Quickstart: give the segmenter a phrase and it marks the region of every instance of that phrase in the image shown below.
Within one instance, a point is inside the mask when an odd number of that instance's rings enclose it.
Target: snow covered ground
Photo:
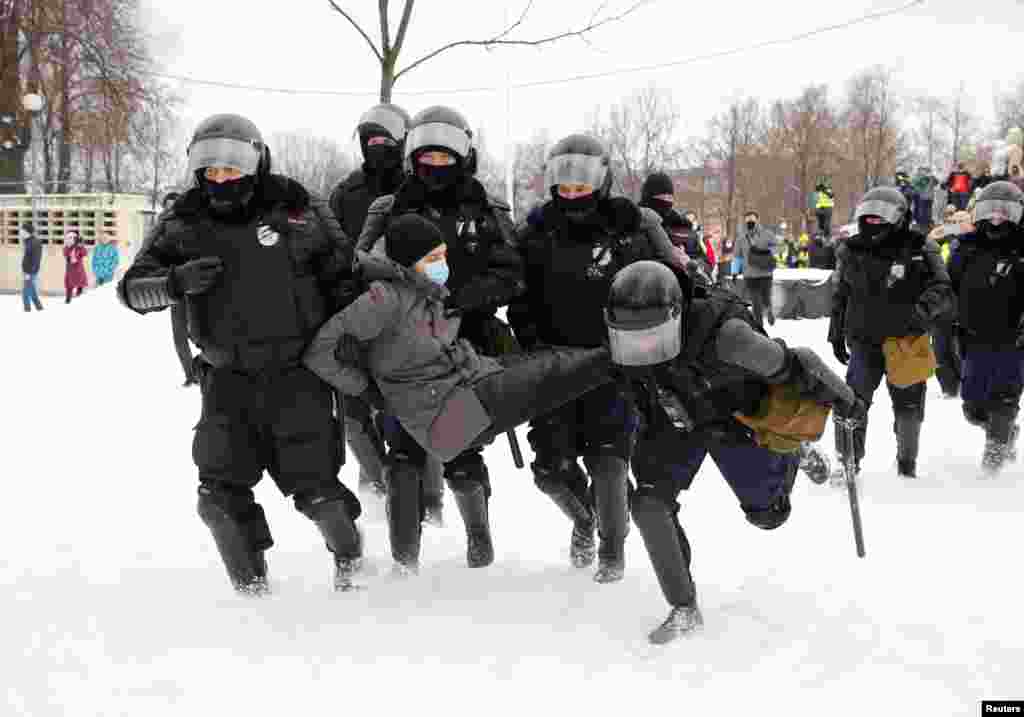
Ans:
[[[395,714],[407,709],[426,714],[590,713],[661,707],[687,714],[846,715],[975,715],[981,699],[1024,699],[1024,629],[1020,553],[1024,466],[1015,465],[996,481],[978,480],[982,433],[965,425],[958,402],[942,400],[931,385],[919,481],[896,479],[889,399],[882,388],[872,411],[862,504],[868,558],[856,558],[845,493],[800,479],[794,494],[794,514],[784,527],[768,534],[748,525],[713,465],[706,465],[682,506],[706,623],[704,633],[659,649],[646,644],[646,634],[667,612],[637,533],[630,535],[626,581],[603,587],[567,564],[568,525],[523,470],[515,470],[503,440],[487,451],[494,487],[492,508],[497,560],[489,569],[467,570],[461,524],[449,499],[446,528],[425,530],[422,574],[413,580],[392,578],[381,509],[370,506],[365,522],[372,574],[367,591],[341,595],[330,592],[331,562],[314,528],[266,480],[257,488],[278,544],[268,555],[276,593],[263,601],[233,595],[209,535],[195,514],[195,474],[190,455],[191,428],[198,416],[199,392],[181,388],[167,313],[141,318],[118,306],[110,289],[94,290],[68,307],[51,296],[44,314],[22,314],[19,297],[0,297],[5,354],[1,384],[4,486],[0,514],[0,715],[170,715]],[[823,321],[781,322],[775,330],[791,344],[812,345],[831,360]],[[349,464],[342,478],[353,487],[356,469]]]

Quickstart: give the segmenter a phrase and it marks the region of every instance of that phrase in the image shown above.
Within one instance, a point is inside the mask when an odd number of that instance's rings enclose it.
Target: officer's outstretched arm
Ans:
[[[400,302],[393,288],[383,282],[374,282],[367,291],[346,308],[334,316],[323,325],[311,343],[304,358],[305,365],[323,380],[346,395],[359,396],[368,388],[371,378],[364,367],[352,362],[340,363],[335,356],[339,343],[347,343],[349,336],[359,342],[371,341],[387,329],[395,327],[400,321]]]
[[[802,395],[822,403],[839,403],[844,406],[853,406],[855,396],[844,380],[832,371],[812,350],[802,347],[790,349],[780,339],[772,340],[755,330],[747,323],[739,319],[730,319],[723,324],[716,341],[716,352],[719,359],[744,369],[770,384],[793,383],[799,387]]]

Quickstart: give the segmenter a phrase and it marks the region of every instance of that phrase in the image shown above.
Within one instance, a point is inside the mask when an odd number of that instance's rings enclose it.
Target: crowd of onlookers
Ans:
[[[43,246],[31,222],[24,222],[19,229],[18,236],[23,249],[22,260],[23,285],[22,292],[24,311],[29,313],[34,308],[40,312],[43,308],[38,287],[43,258]],[[91,251],[77,230],[70,230],[65,234],[63,247],[65,303],[69,303],[76,298],[90,285],[86,267]],[[112,282],[120,260],[116,241],[106,235],[101,236],[91,252],[91,269],[97,287]]]

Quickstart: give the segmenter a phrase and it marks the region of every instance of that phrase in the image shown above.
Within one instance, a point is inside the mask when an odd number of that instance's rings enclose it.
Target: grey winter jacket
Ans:
[[[778,241],[774,234],[758,224],[752,232],[744,230],[739,237],[736,243],[736,254],[742,258],[743,271],[744,277],[749,279],[771,277],[774,271],[774,266],[770,269],[761,269],[752,265],[749,256],[751,248],[769,252],[773,258],[778,249]]]
[[[504,370],[495,359],[479,355],[468,341],[457,338],[461,321],[460,316],[446,317],[443,302],[449,291],[421,275],[392,261],[383,255],[357,252],[364,278],[371,281],[369,290],[323,325],[308,349],[304,361],[311,370],[343,394],[353,396],[361,394],[373,379],[387,402],[388,410],[423,447],[430,450],[431,443],[430,428],[445,407],[446,402],[484,377]],[[343,335],[349,335],[365,345],[362,365],[341,364],[335,357],[336,346]],[[466,431],[477,434],[489,427],[485,416],[475,416],[474,421],[482,424]]]

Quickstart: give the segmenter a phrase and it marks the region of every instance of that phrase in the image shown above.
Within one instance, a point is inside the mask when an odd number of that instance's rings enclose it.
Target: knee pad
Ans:
[[[563,458],[552,461],[537,460],[531,464],[535,484],[540,491],[546,494],[556,493],[567,487],[581,500],[586,500],[587,484],[587,477],[574,458]]]
[[[361,514],[361,504],[357,496],[339,481],[335,479],[324,483],[309,491],[296,492],[293,498],[296,509],[308,517],[315,520],[314,514],[316,506],[333,501],[342,501],[345,505],[348,515],[355,521]]]
[[[392,468],[405,465],[413,466],[419,470],[425,469],[426,463],[426,454],[420,455],[414,452],[401,449],[389,451],[384,462],[386,466]]]
[[[628,462],[630,457],[633,440],[633,432],[625,433],[613,440],[595,445],[592,443],[585,453],[584,458],[585,463],[589,460],[604,457],[618,458]]]
[[[463,493],[470,492],[478,485],[483,485],[485,496],[489,498],[491,493],[488,470],[479,452],[473,451],[456,457],[444,466],[444,477],[451,490],[455,493]]]
[[[791,512],[791,503],[788,496],[784,495],[775,499],[766,509],[750,509],[744,508],[746,519],[752,524],[764,530],[774,530],[785,523]]]
[[[894,413],[912,415],[923,421],[924,414],[926,387],[925,382],[902,388],[888,385]]]
[[[672,482],[656,483],[638,483],[636,488],[631,490],[629,500],[630,512],[637,513],[667,510],[675,516],[679,511],[679,505],[677,498],[679,491]]]
[[[241,496],[229,487],[204,484],[199,487],[199,498],[197,508],[198,515],[208,527],[227,522],[234,523],[243,534],[252,550],[261,551],[269,549],[274,544],[263,508],[253,500],[251,493],[247,496]]]
[[[962,405],[963,414],[968,423],[974,426],[983,428],[987,425],[989,412],[988,407],[982,402],[964,401]]]

